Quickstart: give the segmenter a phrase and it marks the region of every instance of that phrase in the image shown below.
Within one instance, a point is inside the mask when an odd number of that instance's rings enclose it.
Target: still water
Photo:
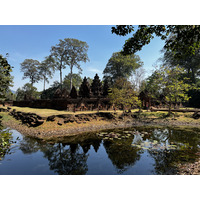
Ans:
[[[137,128],[112,130],[112,131],[88,134],[77,136],[61,138],[56,141],[44,141],[26,137],[15,130],[8,130],[12,133],[12,137],[10,141],[11,145],[8,151],[1,155],[0,164],[0,174],[3,175],[62,175],[115,175],[119,174],[126,175],[145,175],[168,174],[177,174],[177,170],[176,165],[179,163],[194,162],[200,149],[200,130],[196,129],[180,129],[162,128],[138,127]]]

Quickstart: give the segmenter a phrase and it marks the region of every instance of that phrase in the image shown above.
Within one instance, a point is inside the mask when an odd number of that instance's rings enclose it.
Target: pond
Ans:
[[[200,149],[200,130],[196,129],[182,129],[143,127],[134,128],[113,130],[96,133],[90,133],[79,136],[68,137],[60,138],[56,141],[44,141],[24,136],[15,130],[3,130],[12,133],[7,150],[0,154],[0,175],[51,175],[55,174],[66,175],[137,175],[152,175],[177,174],[177,163],[194,162]]]

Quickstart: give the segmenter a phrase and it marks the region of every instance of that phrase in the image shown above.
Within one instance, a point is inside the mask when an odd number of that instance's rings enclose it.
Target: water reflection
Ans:
[[[199,152],[200,137],[199,130],[186,130],[166,128],[153,128],[137,127],[137,133],[127,137],[122,137],[121,139],[115,138],[111,140],[102,138],[94,134],[89,134],[73,137],[62,138],[58,141],[47,142],[27,137],[22,137],[20,141],[17,141],[17,150],[23,152],[23,155],[42,155],[42,160],[47,162],[49,168],[54,174],[69,175],[73,175],[77,174],[81,175],[86,174],[90,174],[90,170],[95,170],[98,164],[102,164],[101,174],[108,171],[112,173],[113,172],[117,174],[139,174],[141,171],[145,173],[150,172],[147,169],[147,165],[151,167],[151,174],[177,174],[177,169],[176,167],[177,163],[194,162],[196,158],[196,153]],[[2,151],[1,156],[3,159],[9,152],[8,147],[6,151]],[[145,143],[151,144],[154,148],[143,148]],[[122,134],[123,130],[115,130],[116,133]],[[140,170],[136,171],[137,165],[140,166]],[[174,145],[177,148],[167,148]],[[127,132],[135,130],[130,128]],[[22,168],[27,166],[22,163]],[[100,174],[97,169],[96,174]],[[111,165],[107,163],[111,161]],[[152,164],[148,164],[151,160]]]
[[[128,139],[126,140],[118,142],[120,141],[104,141],[104,143],[103,144],[106,150],[108,157],[112,162],[112,164],[116,167],[117,171],[118,174],[122,174],[132,166],[134,165],[136,161],[140,159],[140,151],[137,149],[131,146],[132,142],[133,139]]]
[[[44,152],[43,150],[44,156],[44,157],[48,159],[49,161],[49,165],[51,170],[53,170],[58,174],[65,175],[69,175],[69,174],[73,175],[77,174],[81,175],[86,174],[86,173],[88,169],[87,162],[88,154],[87,156],[85,152],[81,153],[78,146],[72,145],[72,148],[66,148],[62,143],[58,143],[54,145],[53,144],[50,148],[46,148]]]

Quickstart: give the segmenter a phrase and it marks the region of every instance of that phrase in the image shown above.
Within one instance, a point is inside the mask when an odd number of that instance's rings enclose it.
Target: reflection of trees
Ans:
[[[49,161],[49,163],[50,169],[55,171],[56,173],[64,175],[73,175],[80,174],[78,175],[86,174],[86,173],[88,169],[86,161],[87,161],[88,155],[87,155],[84,153],[79,153],[79,148],[74,149],[75,145],[71,148],[66,148],[65,145],[60,144],[62,143],[57,143],[44,151],[44,157],[46,157]]]
[[[112,161],[113,165],[115,165],[117,169],[117,173],[121,174],[122,173],[135,164],[136,161],[140,159],[140,156],[137,149],[131,146],[132,140],[133,139],[128,139],[130,140],[120,141],[106,141],[104,142],[104,146],[108,155],[109,159]]]
[[[29,154],[37,152],[41,147],[42,145],[42,143],[38,142],[40,141],[32,138],[27,137],[23,137],[23,139],[20,143],[20,145],[19,149],[25,154]]]
[[[176,144],[179,148],[175,150],[167,150],[149,151],[149,154],[154,158],[155,162],[155,170],[156,174],[176,174],[177,170],[176,165],[177,163],[188,162],[192,162],[195,160],[196,156],[195,154],[198,150],[198,146],[200,137],[199,135],[194,133],[195,132],[181,130],[169,129],[165,129],[160,132],[156,131],[155,131],[151,134],[153,134],[151,138],[157,139],[160,143]],[[189,144],[186,147],[185,144]],[[182,149],[180,148],[183,147]]]
[[[85,153],[80,153],[78,144],[70,143],[71,144],[65,143],[61,144],[63,143],[50,144],[42,141],[27,137],[24,137],[22,141],[20,143],[20,148],[23,152],[25,154],[29,154],[37,152],[39,150],[43,152],[44,153],[44,157],[48,159],[49,163],[50,169],[51,170],[58,174],[86,174],[87,170],[88,170],[86,162],[88,157]]]

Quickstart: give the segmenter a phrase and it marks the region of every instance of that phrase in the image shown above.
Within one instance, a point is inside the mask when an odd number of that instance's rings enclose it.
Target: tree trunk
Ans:
[[[45,91],[45,77],[44,80],[44,86],[43,91]]]
[[[193,67],[191,68],[192,74],[192,82],[195,84],[196,83],[194,71]]]
[[[70,69],[71,70],[70,73],[70,92],[72,88],[72,74],[73,76],[72,72],[73,66],[71,66]]]
[[[60,78],[61,90],[62,88],[62,69],[60,69]]]

